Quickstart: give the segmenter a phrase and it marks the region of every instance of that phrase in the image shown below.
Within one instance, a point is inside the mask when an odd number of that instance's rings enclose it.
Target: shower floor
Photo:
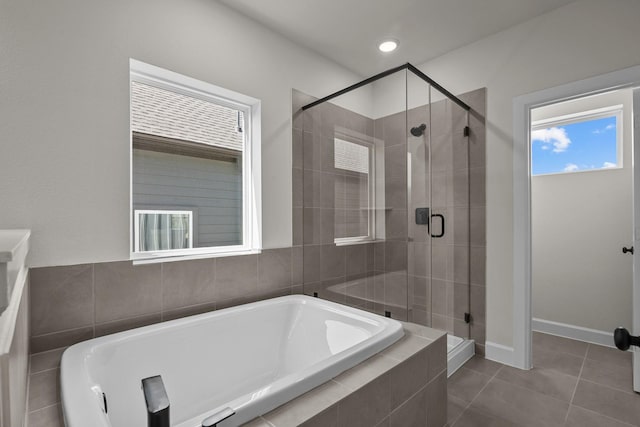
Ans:
[[[449,377],[461,367],[470,359],[474,356],[475,352],[474,340],[465,339],[449,334],[447,336],[447,377]]]

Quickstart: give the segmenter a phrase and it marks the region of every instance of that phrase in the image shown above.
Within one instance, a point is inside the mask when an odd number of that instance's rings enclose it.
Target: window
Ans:
[[[260,101],[253,98],[131,59],[131,236],[132,258],[137,259],[234,254],[259,250],[260,243]]]
[[[335,196],[336,200],[334,240],[335,244],[346,244],[374,239],[375,220],[374,199],[374,152],[372,144],[352,138],[348,142],[345,138],[334,138],[334,168],[340,172],[335,178]]]
[[[618,168],[622,168],[621,143],[621,127],[622,105],[616,106],[533,122],[531,132],[532,176],[538,175],[587,171]]]

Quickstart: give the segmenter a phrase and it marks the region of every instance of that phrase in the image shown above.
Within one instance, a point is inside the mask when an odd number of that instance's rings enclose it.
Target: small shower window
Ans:
[[[582,112],[533,122],[531,132],[531,172],[533,176],[601,170],[618,169],[622,167],[621,145],[621,134],[622,106],[618,105],[601,109]]]
[[[374,207],[374,152],[372,144],[353,138],[344,137],[334,139],[334,166],[336,171],[335,184],[335,218],[334,243],[339,244],[348,244],[373,240],[374,236],[375,213]]]

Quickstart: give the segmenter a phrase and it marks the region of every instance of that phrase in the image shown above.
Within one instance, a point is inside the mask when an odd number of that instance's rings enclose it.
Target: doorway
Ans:
[[[531,290],[532,278],[532,221],[531,214],[530,149],[531,110],[540,107],[589,95],[594,95],[624,88],[632,88],[640,86],[640,65],[618,71],[521,96],[514,99],[514,132],[513,183],[514,243],[513,348],[504,352],[504,362],[523,369],[530,369],[532,365],[532,294]],[[637,273],[634,278],[633,307],[633,334],[640,332],[640,290]],[[634,373],[635,387],[640,389],[640,352],[634,351],[633,356],[635,368]],[[639,199],[638,194],[640,188],[638,174],[634,174],[635,199]],[[640,234],[637,228],[629,239],[640,238]],[[634,163],[638,164],[638,151],[636,148]],[[640,218],[637,214],[638,208],[634,207],[634,215],[636,219]],[[636,272],[638,267],[638,257],[634,256]]]

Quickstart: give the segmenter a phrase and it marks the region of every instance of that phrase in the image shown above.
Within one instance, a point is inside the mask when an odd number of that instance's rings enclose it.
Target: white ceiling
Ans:
[[[283,35],[363,76],[368,76],[406,62],[411,62],[416,65],[574,1],[570,0],[218,0]],[[377,50],[378,43],[387,36],[399,40],[399,48],[394,52],[384,55]]]

